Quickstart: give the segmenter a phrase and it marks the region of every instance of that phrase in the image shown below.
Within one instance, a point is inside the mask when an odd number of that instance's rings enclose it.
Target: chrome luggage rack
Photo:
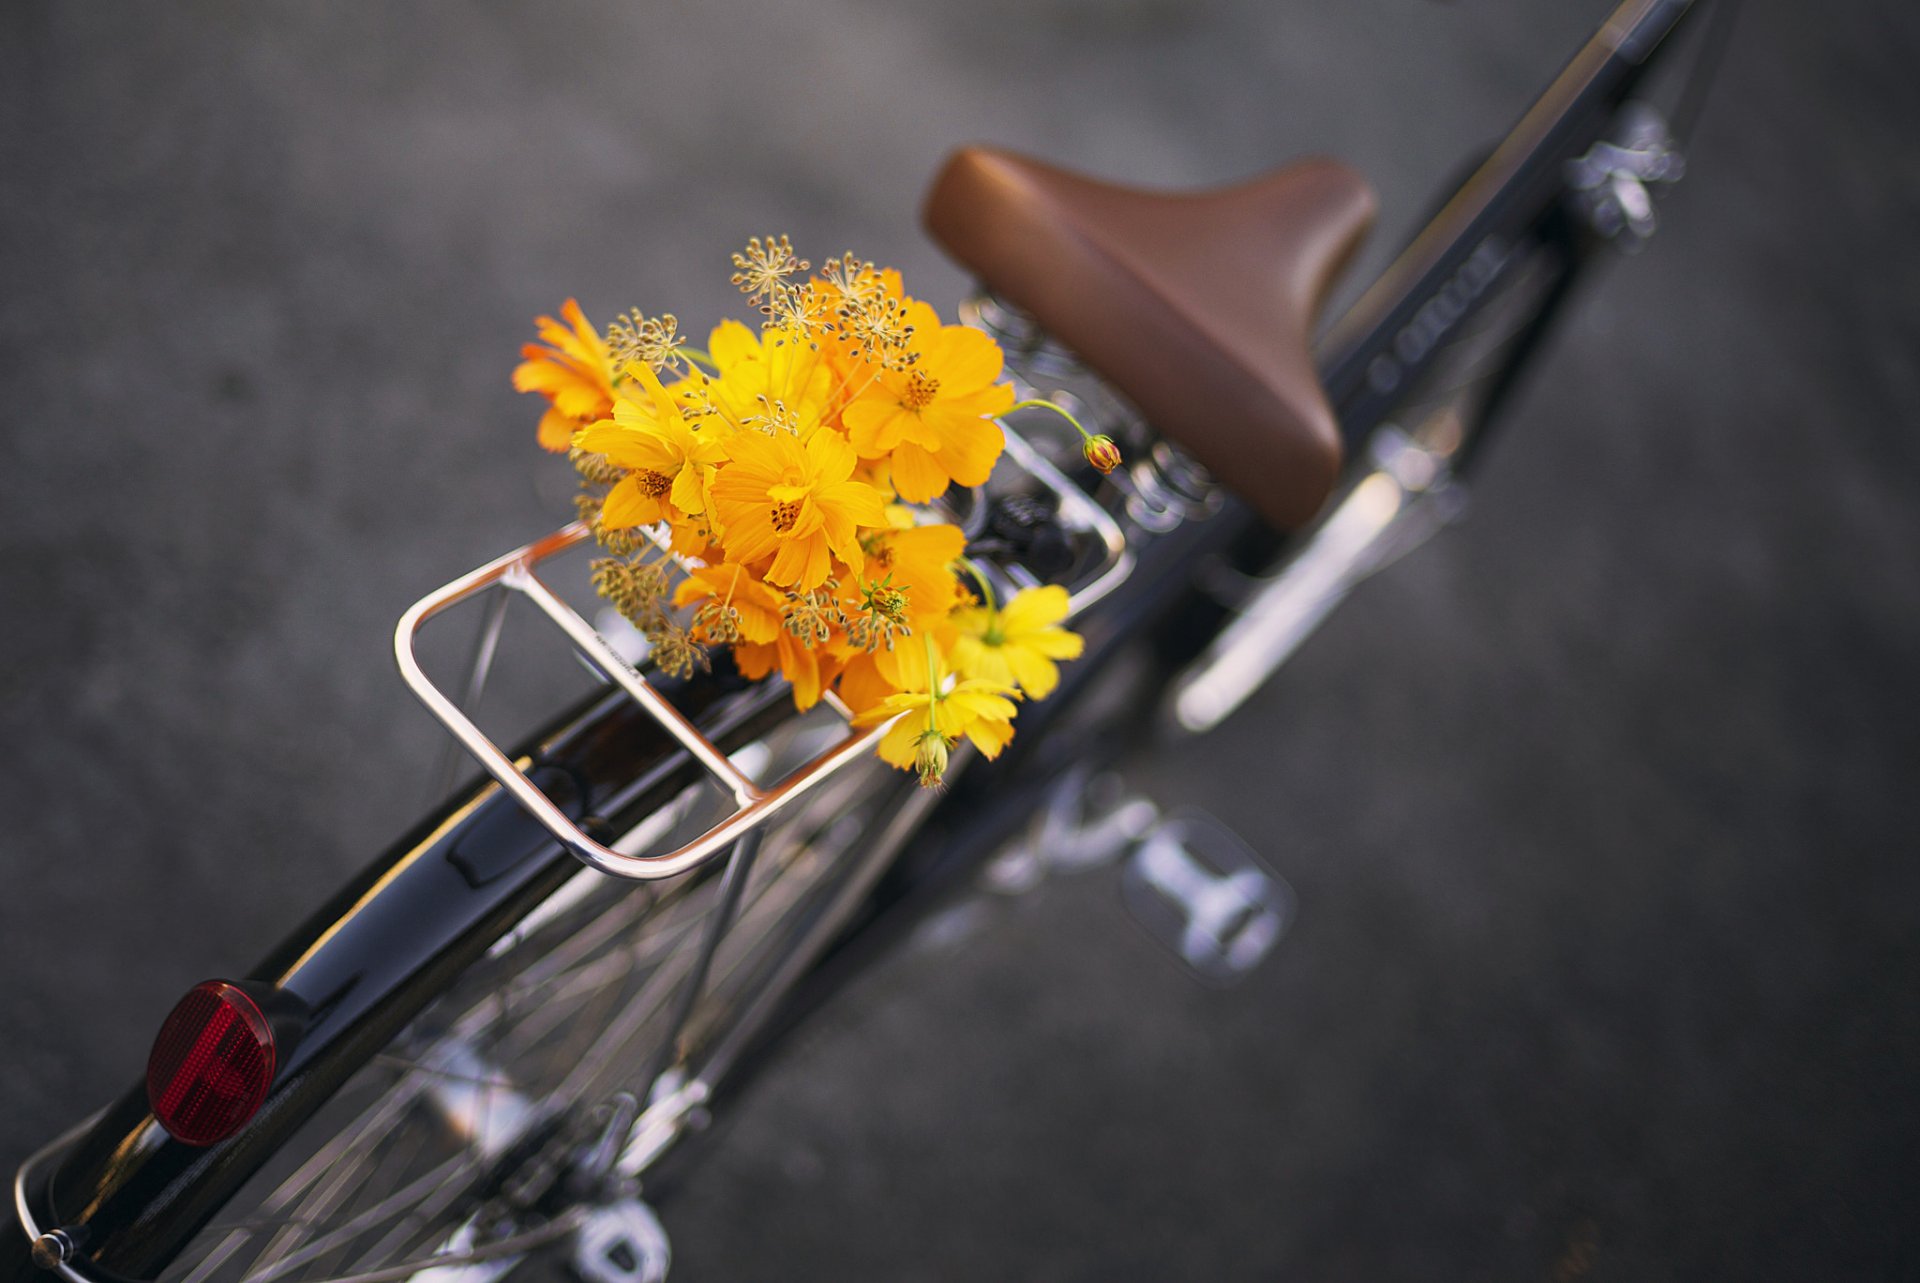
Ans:
[[[872,750],[891,723],[855,729],[852,711],[830,690],[822,701],[850,724],[846,736],[772,785],[759,784],[685,716],[601,632],[550,588],[537,573],[539,565],[592,539],[587,527],[578,521],[465,574],[414,603],[401,617],[395,631],[395,657],[406,684],[463,748],[522,807],[582,863],[614,877],[653,881],[680,875],[726,852],[740,839],[767,824],[790,805]],[[473,721],[465,710],[426,674],[416,650],[417,635],[428,620],[491,589],[500,592],[499,602],[482,627],[474,675],[484,674],[511,592],[526,598],[557,627],[581,658],[629,696],[733,797],[734,810],[688,843],[657,854],[635,854],[601,843],[583,831],[523,769]],[[1076,614],[1115,588],[1131,569],[1132,558],[1116,520],[1014,431],[1007,428],[1005,461],[1055,496],[1062,529],[1091,539],[1094,564],[1070,587],[1072,612]],[[1010,583],[1032,582],[1018,567],[1008,567]],[[467,703],[477,695],[477,680],[470,676]]]

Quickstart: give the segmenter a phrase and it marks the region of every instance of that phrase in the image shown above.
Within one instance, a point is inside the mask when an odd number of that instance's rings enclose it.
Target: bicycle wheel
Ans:
[[[698,1115],[706,1093],[788,982],[815,956],[896,850],[923,806],[908,779],[875,763],[849,771],[720,869],[713,865],[669,882],[645,885],[619,881],[583,868],[538,905],[351,1077],[185,1246],[158,1277],[171,1283],[397,1279],[448,1266],[496,1269],[579,1227],[578,1205],[613,1198]],[[699,792],[691,787],[624,837],[638,845],[663,841],[698,819]],[[797,717],[747,751],[778,758],[811,752],[822,732]]]

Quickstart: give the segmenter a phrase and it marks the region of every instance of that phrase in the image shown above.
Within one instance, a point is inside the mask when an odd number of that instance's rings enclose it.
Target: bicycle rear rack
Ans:
[[[498,784],[581,862],[604,873],[631,880],[657,880],[680,875],[716,857],[872,750],[892,721],[864,729],[851,727],[853,712],[830,690],[821,701],[849,722],[849,734],[774,784],[760,786],[689,720],[594,627],[542,581],[538,566],[590,539],[590,531],[578,521],[465,574],[416,602],[401,616],[395,631],[395,654],[403,679],[425,706]],[[521,594],[555,625],[585,661],[613,682],[656,722],[734,799],[734,811],[684,846],[654,855],[637,854],[601,843],[584,832],[525,772],[526,762],[515,763],[425,672],[415,649],[418,633],[427,620],[490,589]],[[1091,535],[1101,546],[1101,563],[1071,595],[1074,614],[1112,590],[1130,570],[1132,559],[1118,525],[1109,513],[1011,430],[1006,430],[1007,460],[1057,496],[1063,528]],[[502,615],[497,610],[485,625],[479,655],[489,655]],[[479,658],[476,673],[488,662]]]

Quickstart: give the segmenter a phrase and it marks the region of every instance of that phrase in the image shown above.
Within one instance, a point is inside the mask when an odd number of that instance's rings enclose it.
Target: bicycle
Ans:
[[[157,1161],[178,1163],[175,1177],[164,1182],[174,1197],[185,1197],[169,1211],[157,1190],[128,1191],[141,1208],[127,1232],[106,1230],[110,1217],[89,1218],[94,1236],[84,1241],[69,1221],[57,1232],[69,1232],[70,1250],[54,1243],[43,1254],[71,1250],[88,1268],[141,1275],[180,1245],[166,1241],[217,1197],[217,1185],[238,1178],[250,1159],[240,1157],[242,1149],[269,1147],[288,1132],[309,1108],[340,1109],[337,1077],[351,1065],[327,1064],[322,1052],[336,1052],[344,1061],[359,1057],[431,998],[443,1008],[435,1018],[446,1023],[412,1027],[410,1050],[388,1054],[376,1067],[388,1072],[385,1081],[363,1088],[385,1093],[371,1117],[392,1117],[382,1111],[404,1111],[423,1096],[433,1097],[441,1113],[454,1113],[477,1102],[460,1101],[448,1085],[473,1076],[434,1059],[456,1045],[447,1035],[449,1028],[471,1035],[477,1011],[493,1022],[492,1034],[503,1041],[532,1036],[506,1027],[507,1020],[528,1018],[529,1012],[493,1013],[485,1005],[497,990],[502,973],[524,966],[559,965],[540,957],[526,963],[527,950],[606,946],[606,938],[587,934],[593,930],[609,933],[621,920],[607,915],[652,912],[655,932],[647,938],[650,949],[676,928],[673,916],[701,911],[727,916],[726,906],[735,896],[768,894],[770,885],[747,886],[752,857],[735,854],[724,877],[715,863],[704,866],[703,875],[675,885],[667,895],[623,895],[624,887],[583,878],[566,859],[528,856],[524,847],[533,833],[502,805],[492,805],[487,845],[515,848],[497,855],[491,851],[470,853],[467,869],[450,875],[443,867],[433,870],[435,883],[455,877],[478,884],[456,892],[470,902],[456,910],[443,903],[442,893],[457,888],[433,886],[421,893],[398,889],[409,882],[388,877],[398,865],[373,870],[360,886],[349,888],[342,901],[379,887],[381,895],[370,903],[389,906],[399,903],[392,896],[408,896],[409,929],[417,930],[429,914],[445,907],[451,915],[446,955],[413,976],[406,975],[410,962],[383,947],[356,957],[356,968],[373,958],[387,966],[392,980],[361,981],[355,996],[291,1017],[308,1024],[302,1043],[294,1052],[299,1067],[274,1087],[266,1112],[259,1116],[244,1145],[230,1145],[216,1155],[175,1154]],[[1361,338],[1348,331],[1328,341],[1326,351],[1341,353],[1325,375],[1351,440],[1365,436],[1389,404],[1405,405],[1399,398],[1436,357],[1439,340],[1453,334],[1469,312],[1487,316],[1482,299],[1496,289],[1514,288],[1519,269],[1514,254],[1481,252],[1488,241],[1440,218],[1424,252],[1439,255],[1432,264],[1415,257],[1399,281],[1370,303],[1363,302],[1361,315],[1369,317]],[[941,866],[965,868],[1023,813],[1025,797],[997,786],[977,771],[938,807],[921,794],[868,799],[866,787],[824,808],[833,816],[856,798],[894,816],[893,842],[881,842],[857,867],[824,868],[822,874],[850,878],[845,885],[825,884],[829,898],[846,897],[830,907],[828,927],[808,934],[815,951],[845,930],[838,915],[869,900],[866,879],[885,879],[878,904],[938,882]],[[1515,335],[1523,357],[1559,304],[1571,266],[1564,277],[1556,264],[1578,262],[1579,226],[1567,217],[1557,202],[1526,190],[1536,183],[1555,188],[1561,180],[1560,162],[1584,158],[1593,170],[1589,190],[1603,191],[1614,203],[1594,202],[1591,211],[1596,219],[1612,215],[1631,225],[1638,207],[1631,203],[1635,185],[1671,176],[1671,152],[1647,136],[1627,137],[1617,153],[1596,153],[1590,145],[1559,152],[1566,139],[1526,137],[1519,153],[1507,159],[1536,161],[1532,169],[1518,163],[1512,172],[1482,170],[1482,198],[1492,201],[1494,193],[1518,201],[1524,192],[1535,204],[1523,221],[1527,234],[1516,241],[1537,239],[1546,258],[1530,289],[1539,293],[1509,299],[1530,319]],[[1188,564],[1198,548],[1245,546],[1237,551],[1243,565],[1258,566],[1278,551],[1237,505],[1172,453],[1164,451],[1147,462],[1154,469],[1133,479],[1134,493],[1115,499],[1144,539],[1143,552],[1129,578],[1138,585],[1161,579],[1161,592],[1186,589],[1181,578],[1155,569],[1170,562]],[[603,1075],[617,1075],[614,1065],[582,1061],[563,1053],[551,1072],[577,1073],[584,1062],[594,1071],[578,1082],[564,1078],[556,1092],[605,1105],[587,1128],[589,1136],[567,1134],[568,1154],[582,1157],[565,1176],[593,1170],[593,1156],[612,1162],[622,1176],[632,1177],[649,1165],[664,1143],[704,1105],[704,1091],[750,1046],[765,1008],[758,1008],[708,1046],[711,1070],[674,1079],[647,1101],[622,1102],[604,1090]],[[1248,652],[1248,637],[1257,637],[1264,649],[1278,641],[1297,640],[1270,631],[1280,615],[1311,625],[1310,611],[1302,613],[1300,579],[1274,581],[1264,587],[1265,604],[1244,617],[1261,619],[1264,610],[1264,629],[1228,629],[1217,644],[1199,627],[1189,635],[1150,638],[1145,628],[1114,629],[1127,646],[1151,640],[1164,644],[1172,654],[1201,660],[1181,693],[1193,697],[1181,713],[1194,726],[1221,715],[1235,688],[1246,684],[1235,665],[1251,665],[1251,677],[1269,669],[1281,657]],[[1341,542],[1326,532],[1346,533],[1385,487],[1395,487],[1408,509],[1443,516],[1447,470],[1465,465],[1479,436],[1445,441],[1446,423],[1432,427],[1441,437],[1380,438],[1393,452],[1370,457],[1383,465],[1355,483],[1371,490],[1354,490],[1333,511],[1349,515],[1343,525],[1337,519],[1317,527],[1303,546],[1324,550]],[[609,750],[616,761],[604,770],[596,757],[591,768],[577,770],[581,813],[566,817],[577,822],[590,809],[608,815],[607,831],[645,832],[649,840],[668,822],[653,817],[682,818],[657,800],[677,795],[686,776],[683,764],[655,763],[652,776],[644,776],[638,741]],[[532,1234],[553,1230],[553,1237],[579,1228],[584,1219],[562,1210],[549,1215],[540,1202],[553,1191],[531,1188],[542,1164],[521,1149],[533,1134],[544,1144],[565,1128],[581,1128],[581,1118],[535,1119],[514,1102],[493,1099],[490,1091],[479,1102],[499,1115],[494,1121],[507,1135],[497,1135],[484,1117],[475,1127],[476,1148],[492,1164],[508,1153],[517,1182],[516,1197],[529,1202],[522,1214],[543,1218]],[[752,955],[719,960],[697,953],[667,955],[658,961],[660,969],[632,977],[648,1001],[711,964],[723,979],[744,974]],[[602,699],[545,739],[544,758],[564,761],[567,745],[603,734],[599,727],[626,724],[633,716],[618,697]],[[729,730],[759,741],[772,716],[767,704],[736,692],[686,692],[687,701],[709,700],[729,723]],[[1015,314],[988,304],[980,317],[1025,341],[1035,377],[1061,378],[1064,358],[1025,328]],[[130,1096],[117,1113],[67,1149],[60,1181],[82,1181],[78,1173],[108,1140],[117,1119],[124,1135],[127,1111],[145,1107]],[[1591,145],[1604,130],[1599,119],[1608,115],[1615,93],[1612,85],[1594,90],[1591,98],[1571,94],[1560,106],[1581,120],[1580,141]],[[515,1256],[530,1245],[523,1234],[494,1235],[490,1254],[453,1246],[430,1261],[446,1268],[455,1258],[471,1257],[475,1262]],[[475,989],[464,1003],[436,993],[455,957],[492,971],[473,975]],[[281,1274],[323,1262],[313,1243],[297,1247],[279,1237],[266,1249],[278,1258]],[[455,1191],[429,1220],[445,1212],[463,1212],[453,1235],[498,1227],[483,1226],[465,1204],[472,1190],[454,1183],[431,1185]],[[1629,6],[1626,33],[1642,30],[1638,24],[1663,24],[1678,19],[1686,5]],[[306,944],[296,950],[291,942],[256,973],[299,971],[305,973],[321,955],[308,955]],[[1298,526],[1308,510],[1318,506],[1318,496],[1267,496],[1282,524]],[[1053,753],[1065,759],[1088,757],[1087,746],[1069,738],[1072,726],[1034,735],[1034,741],[1050,740]],[[1490,385],[1478,389],[1485,397],[1474,413],[1496,408],[1516,367],[1501,365]],[[581,987],[580,1001],[608,1004],[613,1011],[635,995],[597,987]],[[30,1164],[31,1173],[23,1185],[22,1215],[32,1216],[36,1180],[45,1179],[44,1164]],[[1350,192],[1338,217],[1335,240],[1349,240],[1357,219]],[[990,822],[980,827],[964,823],[960,816],[983,798],[992,797]],[[356,1258],[400,1251],[407,1245],[388,1243],[335,1244],[331,1247],[356,1246]],[[1134,591],[1126,596],[1127,609],[1138,614],[1154,614],[1156,599]],[[890,848],[917,828],[919,837],[908,861],[896,861]],[[789,910],[777,901],[749,900],[744,912],[763,906],[766,913],[784,921]],[[338,1172],[326,1177],[313,1169],[323,1188],[333,1191],[318,1204],[347,1196],[340,1189]],[[1116,559],[1098,572],[1108,575],[1131,548],[1124,538],[1118,550],[1109,539],[1098,539]],[[762,869],[783,859],[796,864],[811,856],[797,847],[780,857],[761,855]],[[1600,67],[1625,79],[1631,74],[1609,54],[1596,54]],[[1357,568],[1359,561],[1342,567],[1323,558],[1318,563],[1338,580]],[[1375,530],[1361,549],[1377,559],[1384,545],[1374,542],[1388,527]],[[1286,381],[1291,395],[1305,395],[1300,368]],[[1459,315],[1444,317],[1431,309],[1435,298],[1455,300],[1443,310],[1457,309]],[[777,957],[770,966],[813,961],[806,953]],[[1078,485],[1063,486],[1055,495],[1063,505],[1073,503]],[[327,986],[318,977],[304,999],[311,1007]],[[1094,661],[1083,668],[1089,683],[1103,671],[1113,671]],[[1327,274],[1329,255],[1314,255],[1315,276]],[[470,893],[490,888],[484,911],[471,902]],[[425,1267],[418,1257],[406,1258],[404,1272],[410,1275]],[[1085,532],[1101,534],[1101,522],[1090,510]],[[356,1026],[346,1043],[329,1043],[336,1031]],[[579,1010],[572,1022],[584,1029],[597,1024]],[[56,1206],[70,1201],[71,1191],[50,1190]],[[779,970],[771,991],[785,990],[788,973]],[[1226,687],[1210,704],[1195,694]],[[211,1277],[222,1262],[214,1262],[205,1274],[190,1270],[188,1277]],[[403,1189],[426,1188],[420,1176],[410,1177]],[[560,1185],[563,1172],[545,1171],[549,1185]],[[445,1163],[425,1169],[437,1178],[445,1178]],[[356,1277],[379,1276],[377,1269],[358,1269]],[[60,1262],[63,1267],[84,1276],[83,1266]],[[293,1197],[310,1198],[311,1188],[293,1190]],[[1108,414],[1124,421],[1126,412],[1116,406]],[[1148,539],[1155,523],[1171,527]],[[1215,645],[1211,658],[1199,658],[1205,646]],[[480,825],[473,823],[460,836],[470,838]],[[1405,368],[1397,371],[1379,363],[1398,361]],[[430,1233],[446,1238],[445,1226],[434,1226]],[[605,788],[606,778],[618,778],[620,787]],[[1088,401],[1101,397],[1096,388],[1085,391]],[[742,938],[754,944],[742,918]],[[157,1227],[171,1216],[175,1223],[168,1230]],[[48,1226],[62,1218],[35,1217]],[[1539,214],[1539,205],[1552,205],[1550,214]],[[578,975],[572,963],[560,975]],[[1070,711],[1073,700],[1063,698],[1061,708]],[[1409,527],[1397,527],[1395,537],[1405,536]],[[1098,577],[1081,584],[1083,590],[1099,582]],[[1119,579],[1111,591],[1120,603]],[[786,729],[781,734],[798,738],[801,732]],[[534,1132],[522,1134],[516,1129],[535,1125]],[[784,747],[777,744],[765,749],[771,755]],[[317,923],[310,935],[327,934]],[[423,832],[442,827],[430,820]],[[446,1161],[474,1162],[471,1155]],[[345,943],[337,930],[328,938]],[[640,838],[626,838],[629,845],[642,844]],[[709,1020],[722,1008],[709,1007]],[[645,778],[649,787],[641,789],[636,781]],[[610,1137],[622,1137],[625,1143],[612,1144]],[[408,867],[424,867],[417,857]],[[723,732],[707,730],[710,739]]]

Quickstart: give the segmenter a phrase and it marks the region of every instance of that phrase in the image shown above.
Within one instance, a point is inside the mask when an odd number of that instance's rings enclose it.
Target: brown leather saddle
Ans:
[[[1238,185],[1197,192],[1155,192],[1110,185],[1004,151],[974,146],[953,154],[934,182],[922,213],[930,233],[992,291],[1029,314],[1130,398],[1162,434],[1180,444],[1277,527],[1295,528],[1316,513],[1336,482],[1342,451],[1333,412],[1317,377],[1310,351],[1311,330],[1339,272],[1372,224],[1376,201],[1366,182],[1348,167],[1327,158],[1304,159]]]

